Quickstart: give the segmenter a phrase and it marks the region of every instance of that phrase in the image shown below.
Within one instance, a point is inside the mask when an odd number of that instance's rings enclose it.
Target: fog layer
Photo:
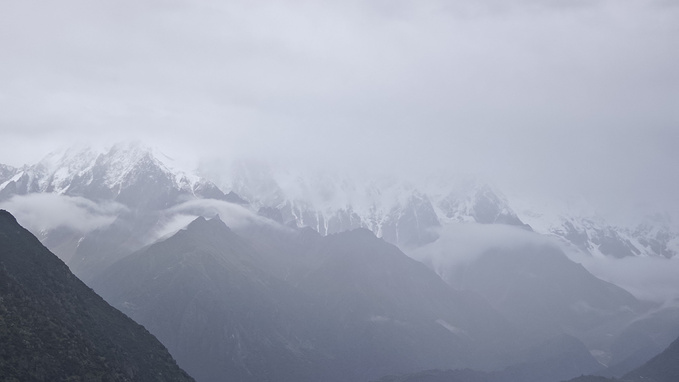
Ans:
[[[679,51],[675,48],[679,30],[679,7],[668,1],[605,0],[593,2],[547,1],[493,1],[299,2],[139,1],[93,2],[69,0],[51,4],[31,1],[3,2],[0,6],[0,84],[0,162],[16,165],[34,161],[57,145],[77,139],[99,142],[135,138],[153,142],[185,157],[261,157],[281,163],[328,165],[414,173],[456,170],[487,175],[502,182],[559,193],[570,192],[586,193],[610,209],[644,206],[655,210],[676,209],[679,128]]]

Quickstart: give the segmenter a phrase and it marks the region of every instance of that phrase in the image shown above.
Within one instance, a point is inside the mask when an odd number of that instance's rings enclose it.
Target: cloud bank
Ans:
[[[0,208],[7,210],[15,216],[20,224],[28,228],[33,232],[47,231],[59,228],[66,228],[84,234],[109,225],[127,208],[122,205],[108,200],[97,203],[81,197],[76,197],[50,193],[36,193],[25,195],[16,195],[7,200],[0,203]]]
[[[571,256],[573,260],[580,263],[595,276],[624,288],[638,298],[679,306],[679,259],[675,258],[669,259],[663,258],[631,257],[620,259],[606,258],[597,258],[583,255],[575,257]]]
[[[67,0],[53,3],[28,1],[0,3],[0,51],[5,52],[0,67],[0,161],[16,165],[33,161],[74,136],[95,141],[139,139],[157,144],[169,153],[197,157],[256,157],[280,163],[330,165],[399,172],[451,171],[476,173],[508,183],[555,192],[585,192],[612,208],[644,203],[657,210],[671,208],[679,185],[678,162],[679,124],[679,51],[675,48],[679,30],[679,8],[666,1],[601,0],[597,1],[444,1],[440,0],[371,2],[353,0],[332,2],[224,1],[203,0],[160,2],[147,0],[104,2]]]
[[[495,224],[491,225],[472,223],[451,223],[443,225],[438,231],[439,240],[408,252],[408,255],[429,265],[440,274],[445,274],[447,270],[473,261],[490,249],[499,248],[511,248],[529,245],[545,245],[558,246],[556,241],[546,236],[537,234],[514,226]]]
[[[274,221],[263,217],[239,205],[223,201],[211,199],[197,199],[188,201],[172,207],[162,212],[163,217],[160,225],[149,237],[148,244],[172,235],[185,227],[199,216],[210,218],[217,216],[229,227],[236,229],[252,225],[269,225],[281,229],[287,229]]]
[[[495,248],[514,248],[529,245],[547,245],[561,248],[572,261],[582,264],[588,271],[597,277],[626,289],[640,299],[669,304],[679,304],[679,259],[654,258],[648,257],[629,257],[620,259],[608,257],[595,257],[581,252],[554,238],[526,231],[515,227],[499,225],[487,225],[471,223],[452,223],[443,226],[439,231],[440,239],[423,247],[407,252],[408,255],[430,266],[440,275],[450,274],[450,271],[471,262],[488,250]]]

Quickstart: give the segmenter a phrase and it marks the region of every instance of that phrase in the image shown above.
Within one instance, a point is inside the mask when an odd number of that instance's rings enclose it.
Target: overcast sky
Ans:
[[[108,1],[21,1],[0,1],[0,162],[16,165],[33,162],[56,147],[74,140],[103,143],[137,138],[182,156],[260,157],[288,162],[418,172],[422,169],[480,174],[500,182],[546,191],[585,192],[614,206],[644,205],[679,209],[679,1],[578,0],[370,1],[173,1],[160,0]]]

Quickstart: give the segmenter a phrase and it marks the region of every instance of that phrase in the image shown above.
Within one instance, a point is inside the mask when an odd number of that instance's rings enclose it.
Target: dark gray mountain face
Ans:
[[[260,260],[249,244],[229,230],[219,219],[207,220],[199,218],[187,228],[165,241],[153,245],[124,259],[110,267],[100,279],[92,281],[94,288],[137,321],[142,323],[166,345],[181,365],[201,381],[237,380],[241,381],[296,380],[314,380],[314,374],[308,365],[321,363],[322,353],[300,339],[297,326],[306,322],[298,314],[303,311],[303,305],[292,298],[289,286],[259,270],[257,264]]]
[[[413,370],[450,365],[489,367],[493,362],[490,355],[519,342],[512,328],[488,305],[476,295],[454,291],[423,265],[407,257],[395,247],[377,238],[368,230],[356,230],[325,237],[315,251],[325,259],[297,282],[297,288],[308,292],[317,306],[321,306],[340,322],[337,329],[323,331],[327,341],[341,345],[340,352],[348,357],[343,369],[355,371],[354,380],[365,380],[388,372]],[[356,364],[370,367],[362,372]]]
[[[646,381],[657,382],[674,382],[679,380],[679,337],[661,353],[654,357],[642,366],[627,374],[622,378],[625,382],[628,380],[634,382]]]
[[[526,245],[512,248],[498,248],[490,250],[469,263],[445,271],[443,277],[455,287],[474,291],[482,295],[509,320],[534,339],[545,339],[565,333],[579,338],[591,349],[602,356],[602,362],[611,352],[612,339],[641,314],[651,308],[651,304],[641,302],[623,289],[594,277],[579,264],[572,262],[558,249],[552,246]]]
[[[619,377],[642,365],[669,346],[673,339],[679,337],[679,308],[670,306],[653,312],[634,321],[616,338],[611,347],[612,356],[609,363],[610,367],[600,373],[602,375]]]
[[[520,342],[511,326],[476,295],[454,291],[431,271],[365,229],[324,237],[312,232],[297,231],[268,235],[269,228],[251,229],[243,237],[228,229],[221,221],[198,218],[184,231],[121,260],[110,267],[91,285],[110,302],[144,325],[164,343],[182,366],[199,380],[284,381],[345,381],[366,380],[386,374],[447,366],[493,366],[495,354],[510,351]],[[264,233],[268,239],[249,241]],[[277,268],[285,262],[287,268]]]
[[[179,368],[162,344],[142,327],[108,304],[72,274],[63,262],[51,253],[32,235],[18,224],[7,211],[0,210],[0,344],[0,376],[6,381],[192,381],[190,377]]]

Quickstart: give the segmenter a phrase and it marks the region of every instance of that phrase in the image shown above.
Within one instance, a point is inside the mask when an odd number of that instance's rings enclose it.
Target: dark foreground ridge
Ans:
[[[6,381],[194,381],[176,363],[161,343],[140,325],[109,305],[71,273],[67,266],[40,243],[36,237],[19,225],[9,212],[0,209],[0,376]]]

